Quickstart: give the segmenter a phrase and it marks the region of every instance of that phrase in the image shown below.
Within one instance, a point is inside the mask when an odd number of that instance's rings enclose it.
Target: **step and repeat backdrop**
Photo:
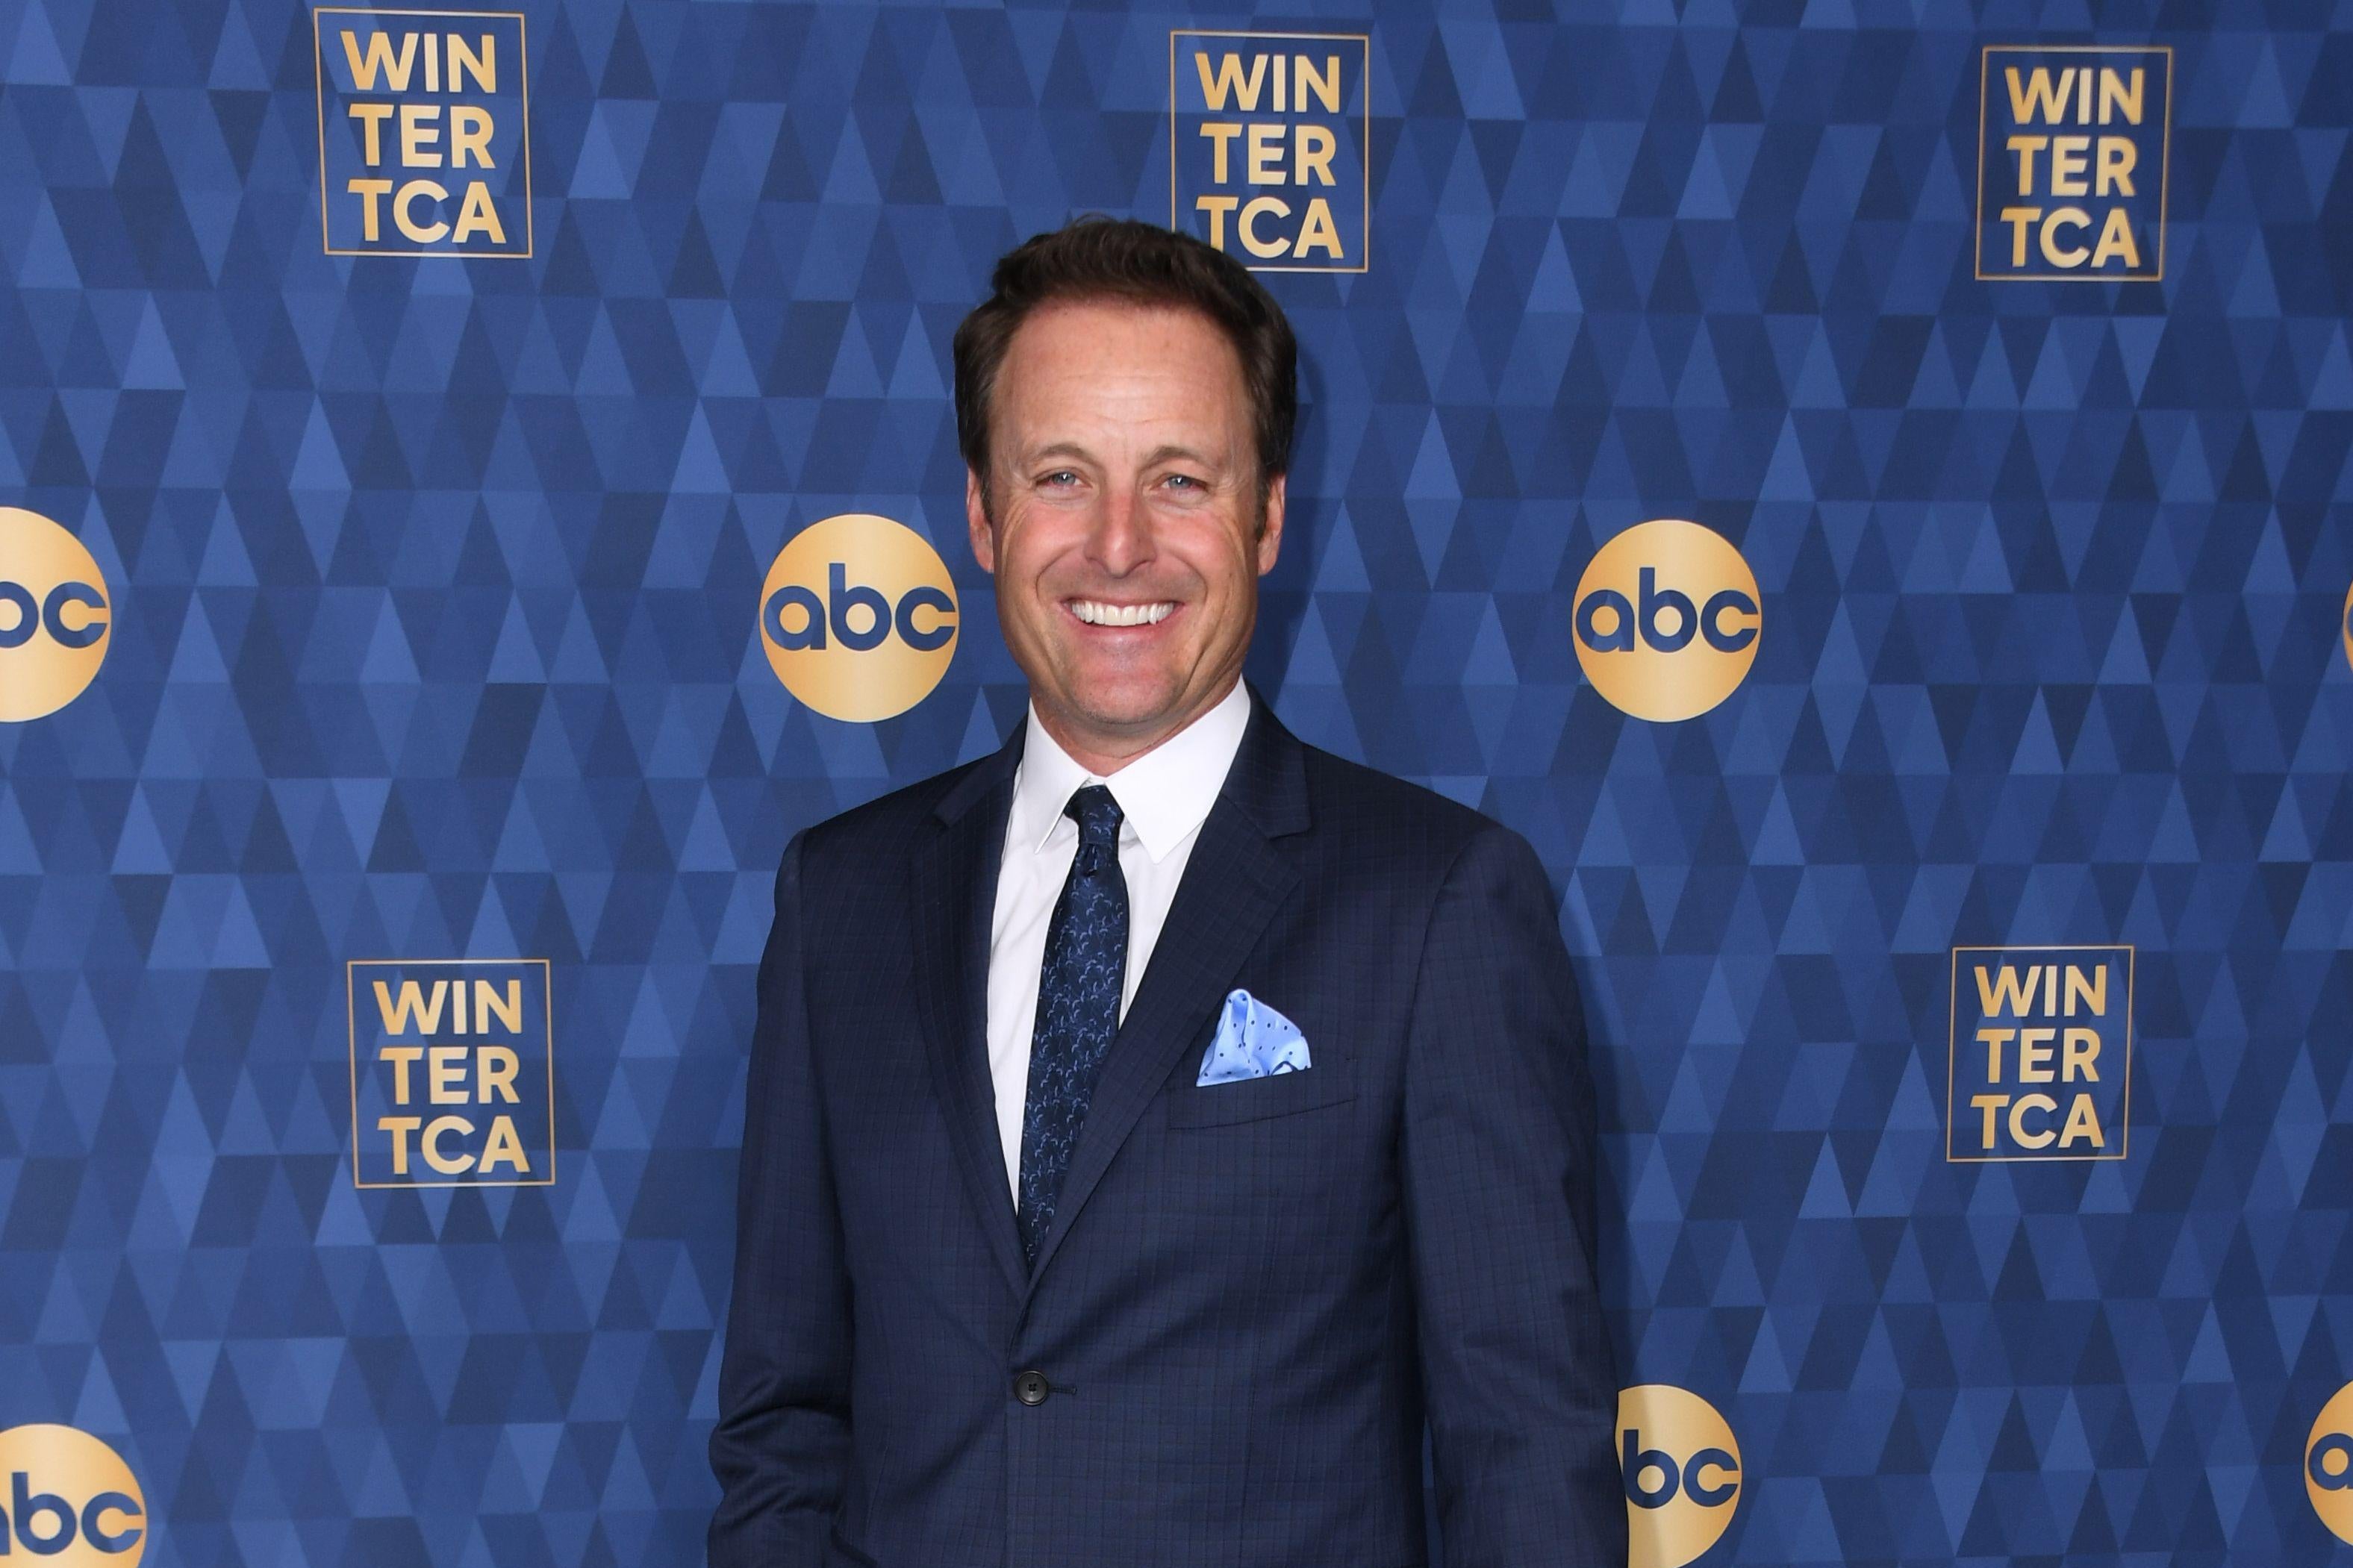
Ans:
[[[2353,1563],[2353,28],[2327,5],[1666,0],[1113,7],[560,2],[448,12],[237,0],[0,1],[0,1556],[96,1564],[669,1565],[700,1561],[753,986],[779,851],[800,826],[995,747],[1026,700],[965,538],[946,346],[1001,251],[1088,209],[1168,222],[1259,268],[1303,337],[1305,425],[1250,673],[1303,737],[1482,806],[1538,847],[1588,994],[1606,1140],[1604,1267],[1625,1375],[1620,1437],[1636,1565]]]

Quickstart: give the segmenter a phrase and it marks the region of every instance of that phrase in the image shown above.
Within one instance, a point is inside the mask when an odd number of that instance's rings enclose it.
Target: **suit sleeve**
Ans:
[[[1617,1373],[1596,1280],[1596,1117],[1579,997],[1543,868],[1523,837],[1491,825],[1464,846],[1438,894],[1418,973],[1405,1070],[1402,1166],[1423,1379],[1446,1568],[1620,1568],[1628,1560],[1626,1509],[1614,1451]]]
[[[843,1490],[849,1445],[851,1300],[812,1059],[804,991],[800,835],[785,851],[776,880],[774,923],[760,963],[739,1177],[733,1291],[718,1385],[719,1415],[709,1451],[723,1493],[708,1531],[708,1562],[714,1568],[814,1568],[823,1558]]]

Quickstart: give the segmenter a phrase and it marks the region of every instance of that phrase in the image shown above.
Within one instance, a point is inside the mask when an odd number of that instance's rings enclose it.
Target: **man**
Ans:
[[[1198,241],[1134,222],[1082,221],[1010,252],[954,345],[969,534],[1031,694],[1028,718],[999,752],[807,829],[786,850],[759,987],[742,1167],[736,1280],[711,1453],[724,1492],[709,1535],[712,1564],[1029,1568],[1164,1565],[1398,1568],[1426,1562],[1421,1447],[1428,1424],[1448,1564],[1620,1568],[1628,1549],[1613,1439],[1616,1378],[1594,1280],[1594,1129],[1577,997],[1543,870],[1521,837],[1468,808],[1299,742],[1240,678],[1262,575],[1281,548],[1295,395],[1293,339],[1275,303],[1239,264]]]

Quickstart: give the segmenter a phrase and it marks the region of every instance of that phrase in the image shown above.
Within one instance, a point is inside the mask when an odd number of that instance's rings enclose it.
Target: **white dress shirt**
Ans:
[[[1081,833],[1063,809],[1074,791],[1087,784],[1106,784],[1123,814],[1117,850],[1128,903],[1128,943],[1120,1011],[1123,1019],[1145,971],[1200,829],[1229,770],[1250,717],[1250,699],[1239,678],[1226,696],[1182,730],[1108,777],[1089,773],[1049,735],[1030,704],[1022,758],[1018,765],[994,908],[987,991],[988,1054],[997,1117],[1009,1184],[1018,1203],[1020,1149],[1032,1036],[1049,922],[1072,864]]]

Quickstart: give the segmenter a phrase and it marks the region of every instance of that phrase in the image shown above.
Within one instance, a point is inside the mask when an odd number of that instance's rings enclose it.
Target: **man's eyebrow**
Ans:
[[[1032,463],[1054,458],[1074,458],[1088,462],[1094,461],[1093,455],[1078,443],[1064,441],[1048,445],[1023,454],[1021,460],[1025,463]]]
[[[1142,466],[1148,468],[1169,460],[1183,460],[1211,468],[1219,467],[1219,460],[1197,448],[1176,444],[1162,444],[1145,455]],[[1024,463],[1034,463],[1054,458],[1066,458],[1092,463],[1098,461],[1091,451],[1079,443],[1061,440],[1023,454]]]
[[[1150,451],[1145,459],[1144,466],[1151,467],[1168,460],[1186,460],[1204,467],[1214,468],[1220,466],[1218,459],[1199,450],[1179,445],[1165,444]]]

